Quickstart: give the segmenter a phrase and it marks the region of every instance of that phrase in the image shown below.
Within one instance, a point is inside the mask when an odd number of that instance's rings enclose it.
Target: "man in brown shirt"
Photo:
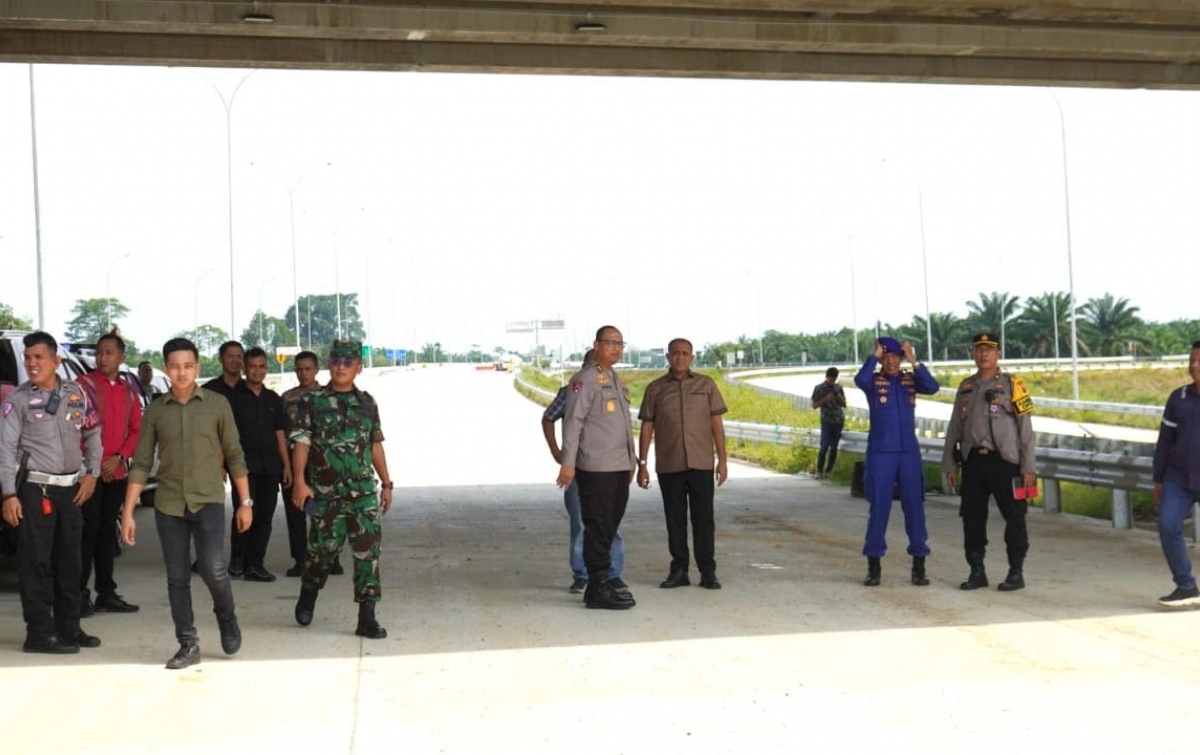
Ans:
[[[712,378],[690,371],[694,356],[691,341],[677,337],[668,344],[669,373],[647,385],[640,409],[641,432],[637,479],[640,487],[649,488],[647,457],[651,441],[655,442],[656,472],[662,493],[671,561],[669,576],[659,585],[664,589],[688,585],[689,553],[687,535],[688,514],[690,509],[696,562],[701,575],[700,586],[710,589],[721,589],[715,570],[713,505],[715,489],[726,481],[728,472],[722,415],[728,410]]]

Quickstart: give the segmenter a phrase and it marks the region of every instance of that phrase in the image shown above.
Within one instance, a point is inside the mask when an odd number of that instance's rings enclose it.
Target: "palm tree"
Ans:
[[[1128,299],[1115,299],[1110,292],[1102,297],[1091,299],[1079,308],[1078,315],[1083,318],[1085,327],[1092,352],[1102,356],[1119,355],[1126,352],[1126,346],[1131,343],[1145,346],[1148,342],[1144,322],[1136,315],[1140,308],[1130,305]]]
[[[978,302],[967,301],[966,305],[969,312],[967,322],[970,328],[995,333],[1001,335],[1001,344],[1003,352],[1015,351],[1021,354],[1024,350],[1019,342],[1013,344],[1016,348],[1012,350],[1007,342],[1011,340],[1005,329],[1018,313],[1018,300],[1016,296],[1006,293],[994,292],[990,295],[980,292]]]
[[[1046,357],[1053,356],[1057,358],[1062,355],[1064,344],[1069,346],[1070,332],[1070,295],[1066,292],[1047,292],[1039,296],[1027,298],[1022,313],[1013,320],[1012,330],[1022,343],[1027,345],[1029,356]],[[1069,347],[1065,350],[1069,355]]]
[[[957,356],[963,350],[966,339],[964,320],[949,312],[939,313],[930,313],[930,328],[926,327],[925,317],[914,316],[912,322],[899,330],[900,334],[912,341],[919,357],[947,360],[951,358],[952,353]],[[931,332],[935,352],[931,357],[926,340]],[[965,350],[969,354],[970,346],[966,343]]]

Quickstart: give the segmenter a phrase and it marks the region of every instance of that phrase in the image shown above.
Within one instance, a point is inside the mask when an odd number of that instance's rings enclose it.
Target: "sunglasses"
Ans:
[[[331,367],[344,368],[352,368],[355,364],[356,360],[352,358],[330,358],[329,363]]]

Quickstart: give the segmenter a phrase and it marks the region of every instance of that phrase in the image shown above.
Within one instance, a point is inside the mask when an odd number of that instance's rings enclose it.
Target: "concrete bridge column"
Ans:
[[[1061,501],[1061,486],[1058,479],[1043,478],[1041,482],[1043,489],[1043,509],[1044,513],[1051,513],[1058,514],[1062,512]]]

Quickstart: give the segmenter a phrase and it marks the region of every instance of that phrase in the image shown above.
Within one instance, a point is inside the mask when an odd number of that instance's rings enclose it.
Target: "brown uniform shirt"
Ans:
[[[666,474],[690,470],[713,470],[715,450],[711,418],[727,412],[727,407],[715,382],[710,377],[690,371],[681,379],[676,379],[669,373],[650,383],[646,388],[638,415],[639,420],[654,423],[655,469],[657,473]]]

